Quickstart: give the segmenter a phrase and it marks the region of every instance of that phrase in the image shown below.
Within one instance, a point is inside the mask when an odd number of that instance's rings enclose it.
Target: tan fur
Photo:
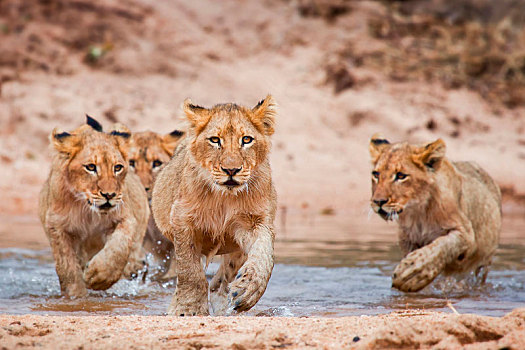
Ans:
[[[153,184],[153,180],[155,176],[161,168],[163,164],[167,163],[173,155],[175,149],[182,136],[182,132],[177,133],[176,131],[165,135],[161,135],[157,133],[149,131],[132,133],[129,151],[129,161],[135,172],[139,177],[147,192],[150,194]]]
[[[128,141],[125,137],[121,136],[129,131],[122,126],[117,124],[116,131],[124,134],[111,135],[93,130],[89,125],[84,125],[69,134],[54,130],[51,136],[51,142],[55,151],[49,176],[40,194],[39,215],[52,249],[61,288],[63,294],[74,297],[87,295],[87,288],[102,290],[107,289],[124,275],[129,276],[137,272],[142,266],[141,246],[149,215],[149,210],[146,193],[137,176],[128,172],[126,148]],[[86,167],[91,164],[96,165],[96,173],[88,171]],[[123,166],[118,172],[116,165]]]
[[[129,149],[129,162],[134,171],[139,177],[142,184],[145,188],[150,199],[154,179],[164,164],[168,162],[172,156],[176,146],[182,137],[183,133],[176,130],[168,134],[162,135],[149,131],[133,133],[132,136]],[[170,264],[173,260],[173,243],[163,235],[156,226],[152,216],[150,216],[146,233],[144,239],[143,245],[147,252],[151,252],[161,266],[161,278],[169,278],[174,277],[174,265],[170,270]]]
[[[445,156],[445,144],[441,139],[425,145],[414,145],[406,143],[391,144],[379,135],[373,135],[370,144],[370,151],[374,168],[372,175],[372,192],[371,205],[374,211],[386,220],[397,220],[399,225],[399,243],[405,256],[393,273],[393,286],[405,292],[418,291],[433,281],[438,274],[484,270],[483,281],[497,247],[501,225],[501,195],[498,187],[486,172],[473,162],[450,162]]]
[[[177,287],[168,311],[171,315],[207,315],[209,311],[208,300],[208,285],[201,262],[201,256],[224,255],[219,271],[212,281],[212,300],[228,301],[229,307],[239,311],[247,310],[254,306],[264,293],[273,268],[274,221],[276,206],[276,194],[272,181],[269,161],[270,137],[274,130],[275,107],[273,99],[269,96],[252,109],[232,104],[222,104],[209,109],[192,105],[188,99],[184,104],[184,112],[191,125],[187,135],[178,146],[172,159],[160,172],[154,184],[152,200],[152,211],[157,225],[163,234],[174,242],[177,268]],[[216,313],[224,312],[225,308],[212,306]],[[243,145],[242,139],[251,142]]]

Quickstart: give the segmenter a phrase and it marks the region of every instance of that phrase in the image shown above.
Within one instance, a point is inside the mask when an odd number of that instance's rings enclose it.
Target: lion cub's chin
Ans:
[[[386,221],[396,221],[399,219],[399,215],[403,212],[403,209],[387,211],[381,208],[380,208],[375,212],[382,218]]]
[[[241,183],[237,181],[229,179],[228,181],[220,183],[214,182],[213,185],[213,189],[225,194],[231,194],[236,195],[241,192],[247,189],[248,184],[246,183],[248,182]]]
[[[106,203],[102,205],[97,207],[98,211],[103,215],[116,211],[119,207],[119,205],[118,204],[114,204]]]
[[[105,215],[113,212],[117,210],[120,206],[120,201],[118,202],[111,202],[107,201],[103,203],[99,201],[93,201],[87,200],[86,203],[89,208],[94,212],[101,215]]]

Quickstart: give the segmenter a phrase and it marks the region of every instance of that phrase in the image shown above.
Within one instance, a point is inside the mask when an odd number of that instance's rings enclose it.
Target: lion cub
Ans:
[[[129,164],[134,170],[139,177],[150,199],[153,185],[154,178],[158,173],[162,166],[168,162],[173,155],[176,146],[180,140],[184,133],[178,130],[174,130],[170,134],[162,135],[149,131],[132,133],[129,152]],[[161,273],[163,278],[170,278],[174,272],[169,271],[170,263],[173,259],[173,244],[170,240],[163,236],[156,226],[152,216],[150,216],[146,233],[143,244],[145,249],[152,254],[161,265]]]
[[[217,254],[223,256],[218,272],[211,281],[211,299],[228,303],[233,310],[242,311],[252,308],[264,293],[273,268],[274,221],[276,206],[276,194],[272,181],[269,159],[270,137],[274,131],[275,106],[272,97],[268,97],[251,109],[233,104],[221,104],[209,109],[194,105],[187,99],[183,106],[185,115],[191,125],[186,136],[178,146],[172,159],[160,172],[154,184],[152,203],[153,216],[161,232],[174,243],[177,268],[177,286],[168,312],[172,315],[205,315],[209,314],[208,297],[208,285],[200,258],[203,255],[209,258]],[[216,315],[224,312],[223,304],[211,305]]]
[[[439,273],[465,272],[475,270],[477,275],[483,269],[481,280],[485,280],[492,257],[498,245],[501,222],[501,196],[499,188],[486,172],[473,162],[451,162],[445,156],[445,144],[441,139],[424,145],[414,145],[406,143],[391,144],[377,133],[371,139],[369,148],[374,168],[372,172],[372,191],[371,206],[384,220],[397,220],[399,225],[399,243],[405,256],[393,273],[393,287],[406,292],[419,291],[434,280]]]
[[[108,289],[124,275],[130,276],[142,267],[141,255],[142,241],[145,233],[149,215],[149,208],[146,193],[137,176],[128,172],[126,148],[130,135],[125,127],[119,126],[109,134],[103,132],[99,123],[88,116],[88,125],[83,125],[70,133],[53,130],[50,139],[55,151],[49,176],[40,194],[39,207],[40,218],[51,246],[62,291],[65,295],[75,297],[85,296],[88,288],[98,290]]]

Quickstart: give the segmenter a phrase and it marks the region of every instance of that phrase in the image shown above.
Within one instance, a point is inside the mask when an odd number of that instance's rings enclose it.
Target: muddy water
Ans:
[[[447,302],[451,303],[458,312],[488,315],[501,315],[516,307],[525,307],[525,219],[505,220],[501,244],[494,261],[487,283],[483,285],[475,284],[472,277],[466,276],[460,281],[450,278],[439,278],[430,286],[418,293],[402,293],[391,288],[391,274],[401,256],[395,241],[395,226],[375,223],[361,226],[350,225],[344,220],[338,222],[329,218],[308,222],[292,223],[282,228],[276,244],[276,265],[266,293],[249,315],[304,316],[335,316],[375,314],[410,308],[419,308],[450,312]],[[60,296],[60,290],[50,251],[13,248],[0,249],[0,313],[21,314],[30,313],[56,315],[160,315],[164,313],[174,289],[173,282],[130,281],[122,280],[106,292],[91,292],[88,298],[80,300],[69,300]],[[212,263],[207,274],[213,274],[217,267],[217,263]]]

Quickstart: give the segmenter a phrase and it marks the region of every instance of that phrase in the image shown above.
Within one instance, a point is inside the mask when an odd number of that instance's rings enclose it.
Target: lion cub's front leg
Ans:
[[[201,248],[194,240],[194,234],[184,229],[174,233],[175,262],[177,267],[176,273],[177,277],[177,286],[168,310],[168,315],[181,316],[209,315],[208,302],[208,285],[200,258],[201,254],[200,252]]]
[[[45,229],[49,239],[55,261],[57,274],[59,279],[61,290],[65,295],[72,297],[82,297],[87,295],[87,291],[85,283],[82,277],[82,270],[73,246],[72,237],[62,230],[57,228],[53,225],[46,225]]]
[[[240,269],[235,279],[230,285],[229,299],[234,310],[239,311],[246,311],[253,307],[264,294],[274,266],[273,243],[274,239],[273,226],[267,225],[260,225],[252,232],[248,232],[238,238],[238,243],[247,255],[247,259]]]
[[[90,289],[100,290],[104,290],[109,288],[119,280],[127,263],[132,243],[133,232],[134,226],[138,223],[133,219],[128,219],[119,223],[113,233],[109,236],[103,249],[98,252],[89,262],[84,272],[84,279]]]
[[[246,255],[241,251],[238,252],[222,255],[222,262],[217,272],[210,283],[210,301],[214,316],[227,314],[229,306],[228,302],[229,284],[233,281],[239,270],[246,260]]]
[[[392,286],[404,292],[417,292],[432,282],[444,269],[449,264],[458,259],[463,259],[469,250],[467,242],[460,238],[461,234],[459,231],[452,231],[445,236],[439,237],[429,244],[408,254],[400,263],[396,268],[393,274],[393,281]]]

